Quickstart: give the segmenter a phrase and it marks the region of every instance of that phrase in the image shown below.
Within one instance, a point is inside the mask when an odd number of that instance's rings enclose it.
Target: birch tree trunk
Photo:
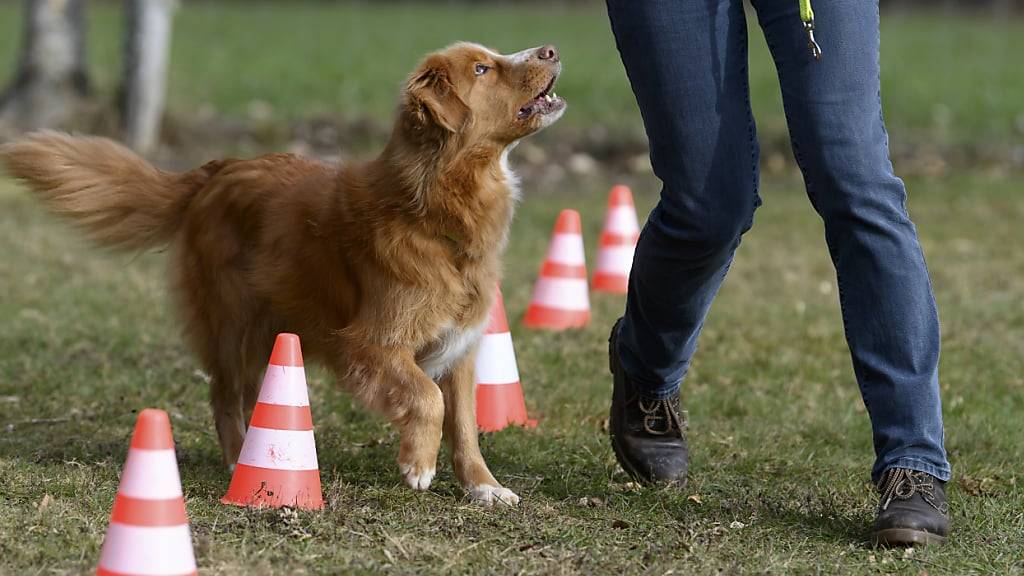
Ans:
[[[174,0],[125,0],[126,24],[126,38],[124,52],[124,81],[121,93],[121,116],[125,142],[137,151],[144,153],[152,151],[159,142],[159,132],[164,108]]]
[[[0,97],[0,129],[20,131],[63,126],[75,115],[76,110],[91,90],[86,66],[84,0],[25,0],[25,21],[21,51],[15,76]]]

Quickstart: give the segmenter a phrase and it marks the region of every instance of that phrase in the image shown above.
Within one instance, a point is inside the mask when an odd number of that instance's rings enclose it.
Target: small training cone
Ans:
[[[533,292],[523,323],[528,327],[558,330],[585,326],[590,320],[590,309],[583,241],[579,213],[574,210],[563,210],[559,215],[543,266]]]
[[[129,575],[174,576],[195,575],[197,571],[183,497],[169,419],[165,411],[145,408],[138,416],[100,556],[97,576],[125,576]]]
[[[502,295],[499,286],[496,290],[496,297],[491,309],[489,323],[480,344],[476,359],[476,411],[478,428],[485,432],[498,431],[512,424],[530,427],[536,426],[536,421],[528,418],[513,345],[507,321]]]
[[[627,186],[617,185],[612,188],[609,198],[607,211],[601,235],[595,273],[591,284],[595,291],[623,294],[628,292],[628,281],[639,232],[638,220],[631,192]]]
[[[278,335],[229,488],[221,502],[227,504],[256,507],[293,507],[305,509],[321,509],[323,502],[310,408],[299,339],[297,335],[283,333]]]

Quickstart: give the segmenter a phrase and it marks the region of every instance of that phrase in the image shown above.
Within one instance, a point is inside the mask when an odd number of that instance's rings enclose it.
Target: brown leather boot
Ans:
[[[891,468],[886,470],[878,484],[878,489],[882,494],[876,520],[872,529],[872,545],[887,547],[936,544],[944,544],[949,531],[948,503],[944,490],[945,483],[926,473],[903,468]]]
[[[686,426],[684,419],[680,416],[679,397],[664,399],[645,398],[636,389],[623,370],[617,354],[617,340],[621,318],[613,328],[609,342],[610,368],[613,378],[613,394],[609,423],[611,442],[618,462],[624,470],[639,481],[645,483],[669,483],[685,486],[688,467],[688,448],[684,433]]]

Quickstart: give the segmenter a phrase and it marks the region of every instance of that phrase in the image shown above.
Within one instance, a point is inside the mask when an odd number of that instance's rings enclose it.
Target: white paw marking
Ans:
[[[473,502],[487,506],[491,506],[496,502],[511,506],[517,505],[520,501],[520,497],[510,490],[504,487],[485,484],[467,487]]]
[[[436,473],[436,469],[432,468],[424,470],[419,470],[408,464],[400,464],[400,470],[407,485],[416,490],[427,490],[429,487]]]

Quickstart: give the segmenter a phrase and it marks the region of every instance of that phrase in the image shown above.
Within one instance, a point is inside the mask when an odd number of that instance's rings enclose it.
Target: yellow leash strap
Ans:
[[[820,60],[822,56],[822,52],[820,47],[816,41],[814,35],[814,14],[811,5],[811,0],[799,0],[799,6],[800,16],[808,41],[808,47],[815,60]]]

